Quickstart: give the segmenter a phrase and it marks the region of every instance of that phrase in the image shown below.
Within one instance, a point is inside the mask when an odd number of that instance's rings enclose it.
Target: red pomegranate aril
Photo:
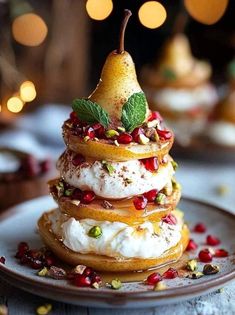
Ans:
[[[224,258],[229,256],[229,255],[228,251],[227,251],[223,249],[217,249],[216,251],[215,249],[214,257],[219,258]]]
[[[157,132],[161,140],[167,141],[167,140],[171,139],[172,135],[172,132],[168,130],[163,130],[157,129]]]
[[[27,256],[30,258],[34,259],[38,259],[42,254],[40,251],[33,249],[28,251],[27,252]]]
[[[152,113],[151,111],[150,117],[149,115],[148,121],[159,120],[161,123],[163,120],[163,119],[159,112],[155,111],[153,111]]]
[[[193,251],[197,249],[198,247],[198,246],[194,240],[192,239],[190,239],[186,249],[186,251]]]
[[[78,166],[85,162],[85,158],[84,156],[80,154],[76,154],[73,158],[72,161],[72,163],[74,166]]]
[[[22,165],[22,170],[27,177],[31,178],[36,176],[39,175],[40,172],[40,170],[41,172],[39,163],[35,157],[31,155],[29,155],[23,160]]]
[[[34,269],[41,269],[43,266],[43,264],[41,260],[35,259],[36,260],[32,259],[30,263],[30,267]]]
[[[117,139],[118,143],[123,144],[127,144],[131,143],[133,139],[131,135],[132,134],[129,134],[125,132],[121,134],[117,137]]]
[[[207,263],[212,261],[213,257],[211,253],[208,249],[203,249],[205,250],[201,250],[198,255],[200,261],[203,262]]]
[[[193,228],[194,232],[199,233],[205,233],[207,229],[206,228],[205,224],[201,223],[197,223],[194,228],[194,230]]]
[[[93,273],[95,272],[91,269],[92,268],[86,267],[83,273],[84,276],[89,276]]]
[[[30,258],[27,254],[26,252],[20,259],[20,264],[24,265],[29,263],[31,260]]]
[[[45,266],[50,267],[54,265],[55,265],[56,261],[56,259],[55,258],[51,256],[52,257],[49,256],[47,257],[45,257],[44,262]]]
[[[149,191],[143,194],[143,195],[149,202],[153,202],[155,199],[158,192],[158,191],[157,189],[153,189]]]
[[[72,123],[78,123],[79,121],[78,117],[76,113],[76,111],[75,113],[74,111],[70,113],[70,119]]]
[[[169,268],[168,270],[163,273],[162,278],[167,279],[173,279],[177,277],[178,277],[178,272],[177,270],[173,268]]]
[[[0,263],[5,264],[6,260],[4,256],[1,256],[0,259]]]
[[[93,125],[92,126],[95,132],[96,137],[101,138],[103,137],[105,133],[105,128],[99,123],[97,123]]]
[[[78,287],[87,287],[91,286],[91,279],[88,277],[83,275],[77,274],[74,277],[74,281],[73,279],[74,285],[76,285]]]
[[[134,141],[138,143],[139,141],[139,136],[140,134],[144,134],[144,130],[142,128],[138,127],[139,128],[135,128],[132,132],[131,134],[132,136]]]
[[[162,277],[159,273],[155,272],[151,274],[150,274],[146,280],[146,284],[150,285],[154,285],[161,281],[162,281]]]
[[[220,244],[221,243],[219,239],[216,237],[212,235],[208,235],[206,239],[206,243],[211,246],[216,246]]]
[[[157,157],[154,157],[150,158],[142,159],[141,161],[144,165],[146,169],[147,170],[151,172],[153,172],[157,170],[159,166]]]
[[[100,275],[95,274],[91,276],[91,280],[92,284],[95,283],[101,284],[102,280],[100,276]]]
[[[82,191],[80,189],[76,188],[76,190],[75,188],[72,194],[72,199],[79,200],[82,198]]]
[[[91,203],[95,198],[95,193],[92,191],[84,191],[82,192],[81,201],[82,203],[87,204]]]
[[[177,220],[175,216],[174,215],[170,213],[171,214],[166,215],[163,219],[162,217],[162,221],[166,223],[171,225],[175,225],[177,224]]]
[[[41,173],[45,174],[46,173],[51,169],[51,161],[50,159],[47,159],[43,160],[41,163],[40,161],[40,165]]]
[[[142,210],[146,208],[147,204],[147,199],[143,196],[138,196],[134,198],[133,203],[137,211],[138,210]]]
[[[85,136],[87,136],[91,139],[93,139],[95,136],[95,132],[93,128],[91,127],[87,127],[85,130]]]
[[[20,242],[18,245],[18,251],[23,252],[25,252],[29,250],[29,245],[25,242]]]

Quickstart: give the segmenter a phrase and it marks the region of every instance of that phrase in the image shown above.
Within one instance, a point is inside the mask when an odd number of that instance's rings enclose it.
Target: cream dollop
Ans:
[[[212,122],[208,129],[208,134],[210,138],[212,141],[221,145],[234,146],[235,146],[235,124],[225,121]]]
[[[131,197],[148,191],[154,189],[161,190],[166,184],[170,182],[174,172],[171,162],[159,166],[157,172],[153,172],[147,171],[141,160],[132,160],[124,162],[107,162],[112,168],[113,172],[109,173],[106,169],[102,161],[87,162],[79,166],[74,166],[72,162],[74,156],[73,152],[67,150],[58,160],[57,167],[60,172],[61,177],[63,177],[66,182],[75,187],[85,190],[92,190],[96,195],[104,198],[117,199]]]
[[[162,255],[167,250],[176,245],[181,240],[181,232],[183,223],[182,219],[177,218],[177,225],[171,225],[161,221],[157,233],[154,224],[150,222],[146,222],[138,226],[130,226],[121,222],[97,221],[90,219],[77,220],[73,218],[60,217],[61,215],[59,211],[51,213],[50,219],[52,223],[52,230],[62,241],[65,246],[74,251],[82,254],[86,254],[90,253],[100,255],[105,255],[110,257],[123,258],[142,258],[147,259],[156,258]],[[88,236],[88,231],[94,226],[98,226],[102,229],[102,234],[99,238],[95,238]]]

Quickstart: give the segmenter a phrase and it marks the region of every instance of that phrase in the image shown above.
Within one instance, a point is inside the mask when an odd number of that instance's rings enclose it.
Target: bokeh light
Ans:
[[[14,97],[9,98],[7,102],[7,107],[10,112],[16,113],[20,112],[23,108],[24,104],[22,100],[18,97],[16,96],[12,96]]]
[[[163,5],[160,3],[156,1],[148,1],[143,4],[140,8],[138,14],[140,22],[146,27],[152,29],[160,27],[164,22],[166,18],[167,14],[165,9]]]
[[[46,25],[43,19],[39,16],[33,13],[29,13],[18,16],[14,20],[12,26],[12,33],[15,40],[19,43],[28,46],[37,46],[41,44],[45,39],[47,35],[48,30]]]
[[[112,0],[87,0],[86,5],[86,9],[88,14],[92,19],[99,20],[103,20],[108,17],[111,13],[113,9],[113,4]]]
[[[29,102],[33,101],[36,97],[36,90],[34,85],[33,82],[29,81],[26,81],[22,83],[20,87],[20,98],[25,102]]]
[[[228,0],[184,0],[184,4],[188,12],[195,20],[204,24],[209,25],[216,23],[223,15],[226,9],[228,4]]]

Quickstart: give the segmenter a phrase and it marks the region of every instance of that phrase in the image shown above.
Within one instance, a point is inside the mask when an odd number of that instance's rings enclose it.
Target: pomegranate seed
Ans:
[[[76,154],[73,158],[72,161],[72,163],[74,166],[78,166],[85,162],[85,158],[84,156],[80,154]]]
[[[161,281],[162,279],[162,277],[159,273],[155,272],[151,274],[150,274],[146,280],[146,284],[150,285],[154,285]]]
[[[39,175],[40,171],[40,166],[37,160],[34,156],[30,155],[28,155],[22,162],[22,169],[26,176],[30,178],[34,177],[38,175]]]
[[[171,225],[175,225],[177,224],[177,220],[175,216],[174,215],[170,213],[171,214],[166,215],[163,219],[162,217],[162,221],[166,223]]]
[[[70,115],[70,119],[72,123],[79,123],[79,120],[77,115],[76,112],[71,112]]]
[[[208,235],[206,239],[207,244],[211,246],[216,246],[220,244],[220,240],[216,237],[211,235]]]
[[[158,192],[158,191],[157,189],[153,189],[149,191],[143,194],[143,195],[149,202],[153,202],[155,199]]]
[[[205,249],[200,251],[198,256],[200,261],[203,262],[208,263],[206,262],[211,262],[213,257],[212,256],[212,255],[208,249]]]
[[[37,259],[41,256],[41,252],[37,250],[33,249],[28,251],[27,252],[27,256],[32,259]]]
[[[141,210],[145,209],[145,208],[147,205],[147,199],[143,196],[138,196],[134,198],[133,202],[136,209],[137,210]]]
[[[163,120],[163,119],[159,112],[155,111],[153,111],[152,113],[151,111],[150,117],[149,115],[148,121],[159,120],[161,123]]]
[[[18,259],[21,259],[25,253],[29,250],[29,247],[27,243],[26,242],[22,242],[18,244],[18,250],[15,257]]]
[[[82,192],[81,201],[82,203],[87,204],[91,203],[94,199],[95,197],[95,193],[92,191],[84,191]]]
[[[144,134],[144,130],[142,128],[138,127],[139,128],[135,128],[132,132],[131,134],[132,136],[134,141],[138,143],[139,143],[139,136],[140,134]]]
[[[0,263],[5,264],[6,260],[4,256],[1,256],[0,259]]]
[[[168,270],[163,273],[162,278],[167,279],[173,279],[177,277],[178,277],[178,272],[177,270],[173,268],[169,268]]]
[[[87,266],[83,273],[84,276],[89,276],[93,273],[95,272],[90,268],[88,267]]]
[[[94,129],[96,137],[100,138],[104,137],[105,133],[105,128],[99,123],[95,123],[97,124],[92,125],[93,130]]]
[[[35,259],[31,260],[30,265],[31,268],[36,269],[41,269],[43,266],[43,264],[41,260],[38,259],[34,260]]]
[[[82,191],[80,189],[76,188],[76,190],[75,188],[72,194],[72,199],[80,200],[82,197]]]
[[[42,172],[43,174],[48,172],[51,168],[51,161],[50,159],[46,159],[40,163],[41,174]]]
[[[29,263],[31,260],[27,254],[26,252],[20,259],[20,264],[24,265],[25,264]]]
[[[117,139],[118,143],[123,144],[129,144],[133,139],[131,135],[125,132],[121,134],[120,134]]]
[[[197,249],[198,247],[198,246],[195,242],[194,240],[190,239],[186,249],[186,251],[192,251]]]
[[[168,130],[163,130],[157,129],[157,132],[161,140],[166,140],[164,141],[171,139],[172,135],[172,132]]]
[[[219,249],[215,250],[214,258],[215,257],[219,258],[228,257],[229,254],[228,251],[227,251],[223,249]]]
[[[93,139],[95,136],[95,132],[93,128],[91,127],[87,127],[85,130],[85,136],[87,136],[91,139]]]
[[[206,227],[203,223],[199,223],[197,224],[196,224],[194,228],[194,232],[201,233],[205,233],[206,231]]]
[[[91,284],[91,280],[90,278],[83,275],[77,274],[75,274],[74,279],[74,284],[78,287],[89,287]]]
[[[56,261],[56,259],[55,258],[51,256],[52,257],[49,256],[47,257],[45,257],[45,261],[44,262],[45,266],[50,267],[54,265],[55,265]]]
[[[153,158],[142,159],[141,161],[144,165],[146,169],[147,170],[151,172],[155,171],[157,170],[159,166],[158,162],[157,157],[151,157]]]

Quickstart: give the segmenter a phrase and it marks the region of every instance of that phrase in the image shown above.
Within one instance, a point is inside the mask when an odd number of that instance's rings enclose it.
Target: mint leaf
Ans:
[[[93,123],[98,122],[104,126],[104,127],[108,128],[109,122],[109,117],[107,112],[98,104],[89,100],[85,99],[76,99],[75,101],[74,99],[72,106],[73,110],[77,113],[78,117],[83,121],[89,123]]]
[[[123,105],[122,112],[121,120],[124,127],[125,127],[126,131],[131,131],[142,124],[145,120],[146,119],[147,107],[147,101],[145,96],[143,92],[138,92],[140,93],[135,93],[129,97],[129,98],[125,104]]]

